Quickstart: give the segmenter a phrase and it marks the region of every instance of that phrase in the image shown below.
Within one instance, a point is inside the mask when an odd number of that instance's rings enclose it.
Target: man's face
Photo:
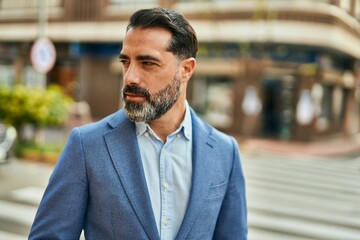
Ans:
[[[125,110],[127,115],[132,121],[143,122],[150,122],[160,117],[166,113],[174,104],[178,98],[180,94],[181,90],[181,83],[178,74],[176,74],[171,82],[161,90],[153,94],[150,93],[147,89],[134,85],[125,85],[123,88],[123,99],[125,103]],[[146,101],[136,101],[128,100],[127,95],[140,95],[144,97]]]
[[[182,85],[178,70],[179,62],[175,56],[167,50],[171,37],[171,33],[163,29],[158,28],[152,29],[141,29],[136,28],[128,31],[125,37],[120,55],[120,60],[123,64],[124,83],[123,92],[123,99],[125,103],[125,110],[127,115],[131,120],[136,121],[150,122],[164,115],[174,104],[177,100],[181,92]]]

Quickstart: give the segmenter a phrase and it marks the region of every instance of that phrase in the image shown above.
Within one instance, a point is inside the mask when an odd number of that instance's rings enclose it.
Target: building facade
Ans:
[[[349,136],[359,133],[360,41],[360,0],[183,0],[0,0],[0,83],[9,85],[21,82],[31,87],[39,85],[43,82],[60,84],[74,99],[89,102],[94,119],[101,118],[121,107],[121,96],[122,72],[118,57],[129,16],[138,8],[162,6],[182,12],[191,22],[198,34],[199,48],[197,68],[190,83],[188,95],[190,103],[203,118],[221,130],[246,136],[308,140],[342,134]],[[56,64],[47,75],[39,75],[31,65],[29,53],[35,40],[42,35],[54,41],[57,52]],[[46,8],[40,8],[38,2],[46,2]]]

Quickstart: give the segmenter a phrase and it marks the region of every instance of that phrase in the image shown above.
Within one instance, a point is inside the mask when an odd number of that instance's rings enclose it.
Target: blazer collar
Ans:
[[[214,148],[216,145],[216,139],[211,136],[212,128],[207,125],[197,117],[193,110],[191,110],[193,128],[193,165],[192,184],[189,202],[182,224],[177,235],[176,239],[185,239],[190,231],[202,209],[203,204],[212,180],[212,177],[215,171],[211,166],[213,166],[212,162],[213,158]]]
[[[114,129],[104,135],[105,140],[114,166],[119,176],[119,178],[129,200],[139,220],[150,239],[159,239],[159,237],[148,191],[143,169],[140,152],[138,146],[135,130],[135,124],[127,118],[123,110],[121,110],[113,116],[107,123]]]
[[[147,233],[150,239],[159,239],[159,237],[148,191],[140,153],[137,141],[135,124],[128,119],[122,109],[107,122],[114,129],[104,135],[113,163],[128,197],[143,227]],[[212,157],[214,149],[216,145],[216,139],[211,136],[211,128],[200,120],[190,107],[192,121],[193,157],[193,165],[192,184],[189,202],[182,224],[177,235],[176,239],[186,239],[200,212],[212,180],[215,171],[212,167]]]

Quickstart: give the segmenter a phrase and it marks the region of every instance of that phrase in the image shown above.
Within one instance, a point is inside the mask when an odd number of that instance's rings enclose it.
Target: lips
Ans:
[[[125,92],[125,96],[134,97],[144,97],[144,95],[142,94],[138,94]]]
[[[126,99],[132,100],[136,99],[140,99],[140,98],[142,99],[146,97],[142,94],[138,94],[125,92],[124,94]]]
[[[123,89],[123,98],[124,100],[135,101],[144,101],[144,99],[148,100],[150,99],[150,95],[148,91],[145,89],[135,85],[126,85]]]

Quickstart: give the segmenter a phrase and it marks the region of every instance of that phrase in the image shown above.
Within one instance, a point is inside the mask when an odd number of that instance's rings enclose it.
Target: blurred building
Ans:
[[[45,76],[47,84],[58,83],[76,99],[87,101],[90,105],[93,117],[97,119],[117,110],[121,105],[121,66],[117,60],[129,16],[138,8],[162,6],[180,11],[189,19],[195,28],[200,42],[197,69],[191,81],[188,95],[191,105],[209,122],[220,129],[245,136],[256,136],[286,139],[301,139],[305,140],[336,135],[352,135],[359,132],[360,42],[360,0],[182,0],[46,0],[47,24],[39,29],[39,18],[44,12],[38,9],[38,0],[0,0],[0,83],[9,84],[22,82],[29,86],[36,85],[37,74],[31,64],[29,54],[32,45],[41,31],[55,43],[57,54],[56,66]]]

